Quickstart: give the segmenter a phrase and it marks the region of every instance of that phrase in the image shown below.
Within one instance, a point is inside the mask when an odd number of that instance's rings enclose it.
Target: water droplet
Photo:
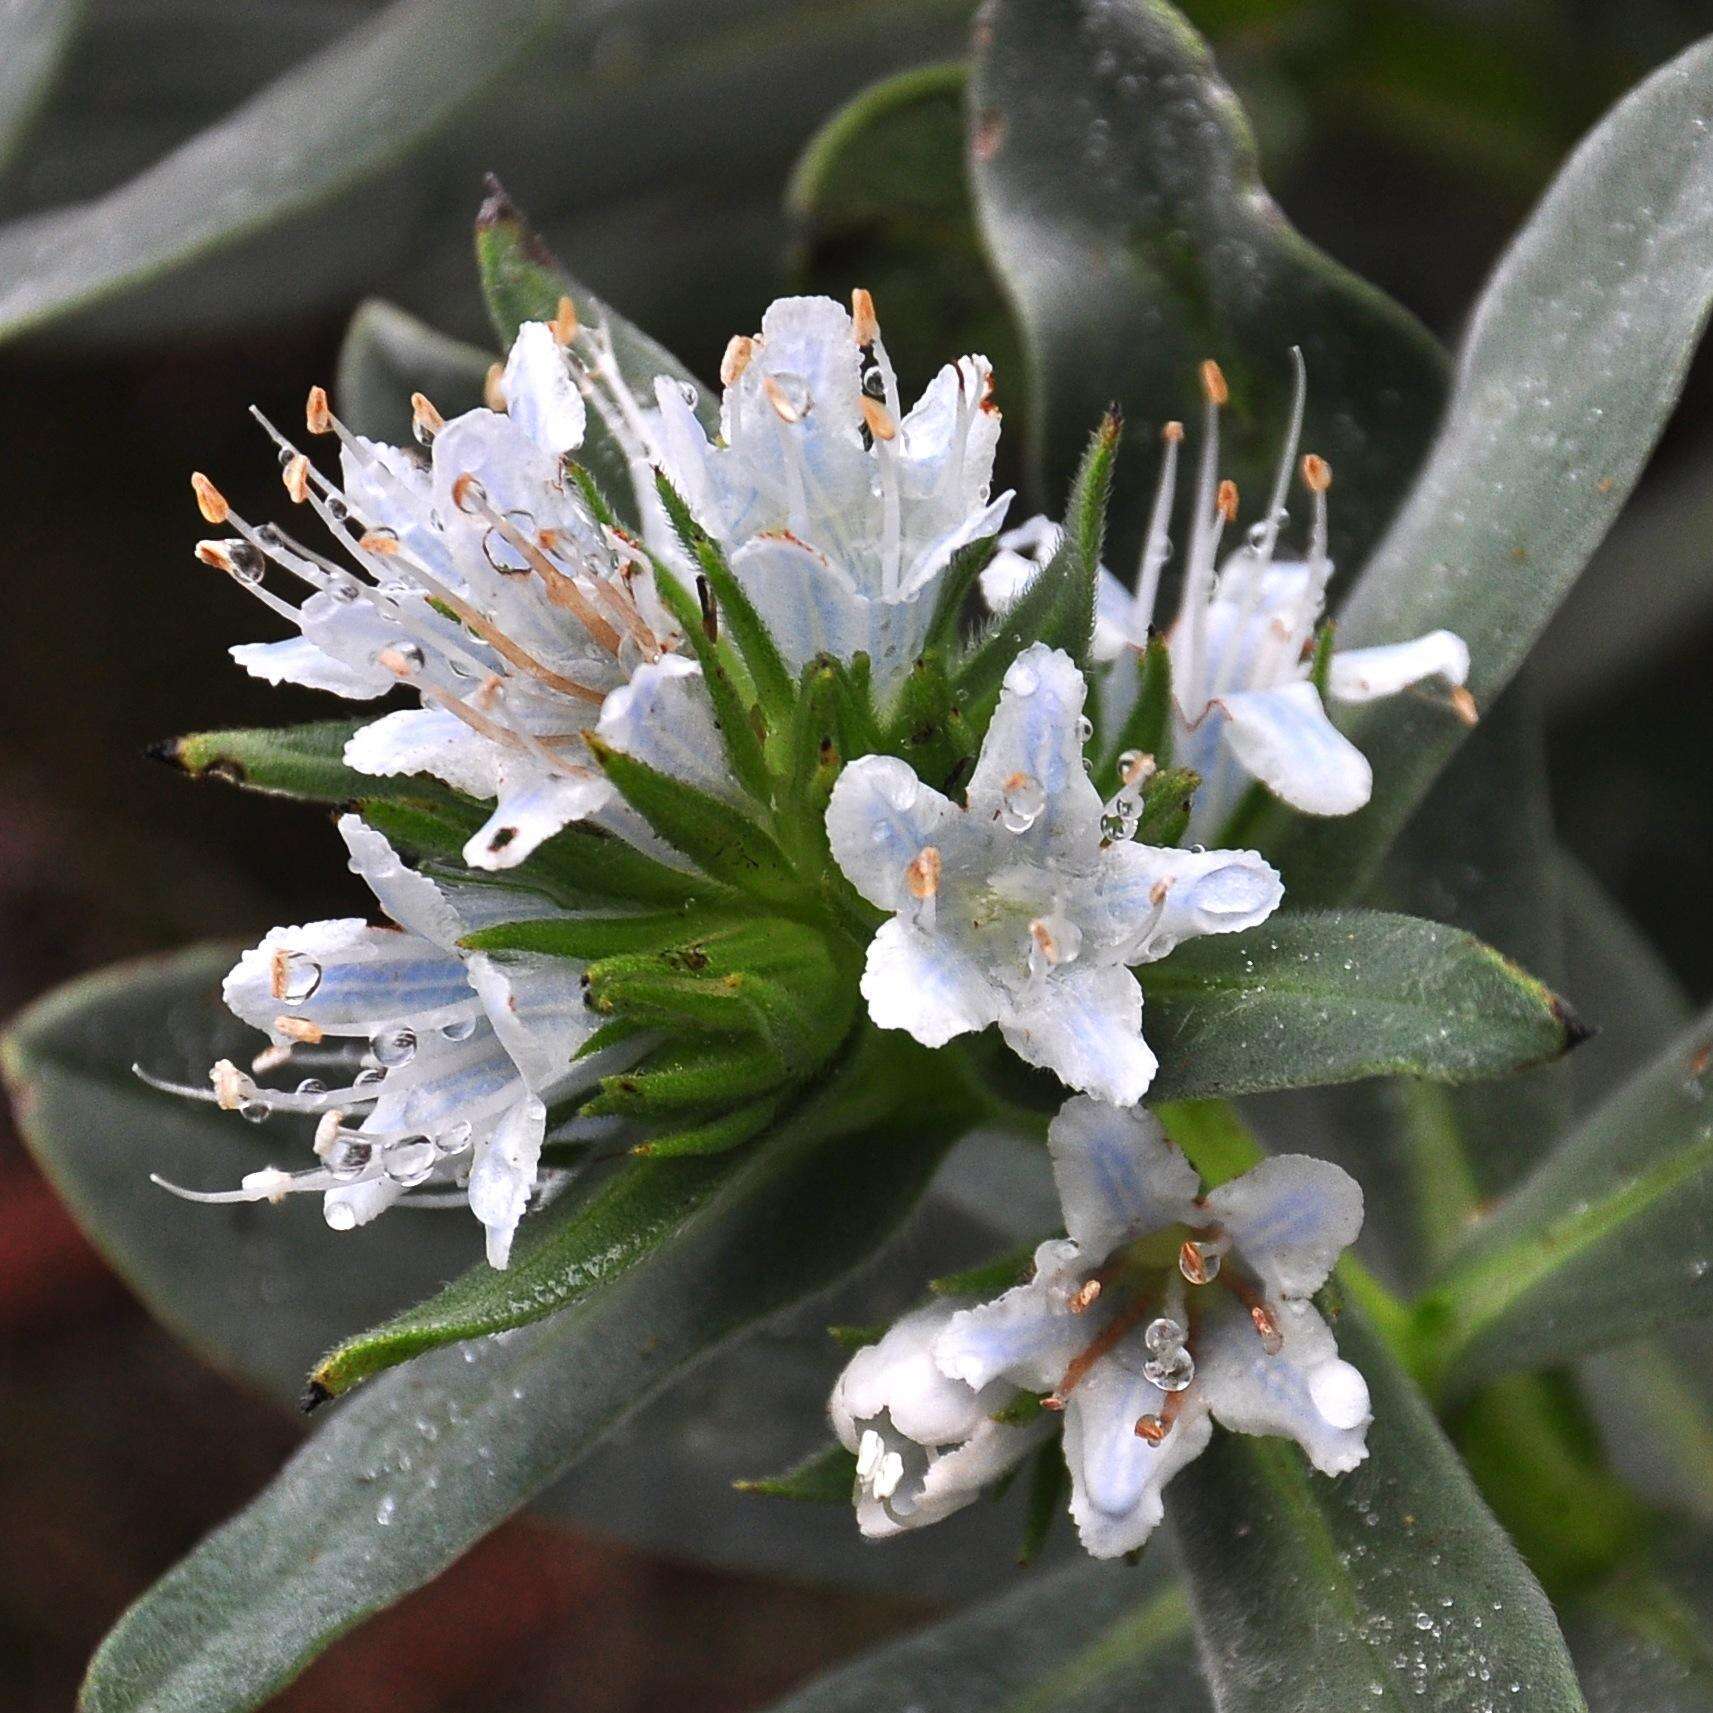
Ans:
[[[366,1067],[353,1078],[353,1086],[357,1088],[370,1088],[384,1081],[387,1074],[385,1070],[379,1067]]]
[[[239,541],[231,544],[228,551],[234,574],[241,582],[251,585],[261,582],[266,568],[267,560],[260,548],[248,541]]]
[[[406,1188],[412,1187],[425,1181],[431,1175],[437,1156],[435,1144],[426,1136],[412,1136],[390,1143],[385,1150],[383,1168],[388,1178]]]
[[[1040,781],[1031,774],[1017,772],[1006,781],[1001,793],[1001,821],[1008,831],[1018,834],[1026,832],[1037,822],[1046,806],[1046,793]]]
[[[1143,1366],[1143,1377],[1164,1392],[1173,1393],[1184,1391],[1194,1381],[1195,1363],[1189,1351],[1180,1345],[1145,1362]]]
[[[323,972],[319,963],[303,954],[295,952],[286,952],[279,962],[275,987],[278,999],[291,1006],[300,1006],[313,996],[321,983]]]
[[[478,480],[466,474],[454,486],[454,496],[457,509],[466,515],[475,515],[483,509],[487,502],[486,490]]]
[[[395,1497],[389,1493],[382,1496],[376,1506],[375,1517],[377,1524],[384,1527],[390,1525],[396,1512],[397,1502]]]
[[[1221,1258],[1219,1252],[1192,1242],[1186,1242],[1181,1248],[1179,1256],[1179,1267],[1185,1278],[1194,1284],[1206,1283],[1216,1278],[1220,1270]]]
[[[678,382],[679,392],[685,403],[688,407],[694,410],[699,402],[699,393],[697,388],[689,382]]]
[[[334,1140],[326,1155],[326,1167],[334,1177],[343,1181],[355,1181],[369,1169],[373,1155],[373,1145],[366,1140],[351,1135],[342,1135]]]
[[[325,590],[331,600],[341,605],[350,605],[357,602],[361,592],[357,583],[349,577],[339,576],[330,579]]]
[[[1268,535],[1268,525],[1261,520],[1249,526],[1247,533],[1247,545],[1254,553],[1259,553],[1266,543]]]
[[[468,1121],[459,1121],[446,1130],[437,1134],[433,1139],[436,1150],[442,1157],[460,1154],[470,1147],[474,1129]]]
[[[1094,734],[1094,725],[1092,720],[1086,715],[1079,716],[1077,729],[1079,742],[1086,745],[1092,738]]]
[[[244,1102],[239,1108],[240,1115],[250,1123],[264,1123],[271,1115],[273,1109],[269,1103],[264,1100],[257,1099]]]
[[[349,1231],[355,1228],[357,1222],[356,1211],[346,1202],[332,1202],[325,1205],[324,1215],[327,1226],[336,1231]]]
[[[326,504],[328,513],[335,523],[343,523],[350,517],[349,504],[341,497],[337,495],[330,495],[327,499]]]
[[[1152,1321],[1145,1330],[1144,1343],[1151,1354],[1160,1355],[1182,1347],[1186,1336],[1184,1327],[1175,1320],[1168,1317],[1159,1317]]]
[[[441,1026],[440,1033],[447,1040],[453,1042],[461,1042],[469,1039],[475,1031],[477,1025],[474,1016],[449,1021]]]
[[[415,1056],[417,1049],[417,1035],[411,1027],[401,1025],[381,1032],[371,1039],[371,1050],[379,1066],[389,1070],[407,1065]]]
[[[327,1084],[319,1078],[310,1077],[304,1079],[297,1085],[296,1092],[299,1096],[317,1096],[327,1092]]]

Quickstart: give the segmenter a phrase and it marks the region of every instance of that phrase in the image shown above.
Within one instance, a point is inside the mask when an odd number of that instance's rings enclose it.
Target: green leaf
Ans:
[[[1705,1014],[1587,1119],[1505,1200],[1452,1261],[1423,1307],[1422,1331],[1434,1373],[1458,1392],[1493,1374],[1538,1368],[1713,1312],[1713,1131],[1707,1112],[1713,1017]]]
[[[395,445],[410,445],[413,435],[412,392],[423,392],[447,419],[480,405],[492,354],[442,333],[397,306],[380,299],[370,299],[359,307],[347,330],[337,361],[335,402],[343,420],[354,432]]]
[[[395,0],[395,4],[274,82],[141,174],[92,201],[15,222],[0,230],[0,338],[7,338],[73,308],[84,307],[313,206],[385,169],[445,124],[530,46],[556,9],[544,0]]]
[[[1149,1099],[1239,1094],[1397,1073],[1455,1082],[1503,1074],[1559,1056],[1580,1038],[1580,1029],[1557,997],[1484,944],[1461,931],[1409,917],[1371,911],[1285,912],[1245,934],[1204,937],[1181,945],[1165,960],[1136,969],[1146,997],[1143,1027],[1162,1064]]]
[[[715,880],[764,898],[784,901],[796,898],[801,890],[784,855],[769,834],[741,812],[682,781],[668,777],[592,735],[588,743],[597,761],[625,798],[669,844],[687,856]]]
[[[771,1713],[875,1713],[876,1709],[924,1707],[935,1713],[1131,1713],[1140,1706],[1160,1704],[1175,1713],[1214,1713],[1214,1704],[1199,1675],[1187,1606],[1162,1554],[1150,1553],[1135,1570],[1083,1562],[1049,1573],[1035,1573],[1001,1596],[855,1659],[776,1704]]]
[[[1202,783],[1200,774],[1189,768],[1168,768],[1157,774],[1148,784],[1142,794],[1142,815],[1137,824],[1136,838],[1145,844],[1166,847],[1176,846],[1187,828],[1192,797]]]
[[[957,668],[953,687],[968,713],[972,730],[984,732],[1006,671],[1021,650],[1037,641],[1066,650],[1078,664],[1086,664],[1093,631],[1097,583],[1114,462],[1121,435],[1120,418],[1109,410],[1087,442],[1066,508],[1063,532],[1051,560],[1032,580],[1022,596],[981,636]]]
[[[1485,708],[1511,678],[1622,507],[1674,403],[1713,299],[1713,42],[1703,42],[1643,82],[1583,141],[1506,254],[1474,313],[1441,432],[1412,493],[1340,609],[1339,644],[1345,648],[1398,641],[1444,625],[1471,645],[1471,692]],[[1376,788],[1368,808],[1336,822],[1297,821],[1279,851],[1298,901],[1332,898],[1375,865],[1467,732],[1461,723],[1406,696],[1352,710],[1347,730],[1372,761]]]
[[[125,1615],[97,1654],[84,1689],[86,1713],[180,1713],[213,1708],[240,1713],[274,1694],[340,1633],[425,1582],[580,1457],[671,1379],[742,1328],[832,1283],[868,1254],[910,1211],[956,1123],[929,1103],[933,1124],[884,1125],[855,1133],[811,1110],[769,1147],[738,1155],[719,1187],[674,1239],[576,1307],[499,1339],[439,1350],[375,1381],[340,1407],[254,1503],[204,1541]],[[676,1162],[677,1171],[706,1169],[706,1163]]]
[[[456,800],[448,788],[425,775],[380,777],[352,770],[343,761],[344,744],[365,721],[331,720],[290,727],[239,729],[193,734],[154,745],[148,753],[198,779],[214,779],[261,792],[326,804],[345,804],[359,798],[411,797],[435,802]]]
[[[795,270],[800,288],[843,299],[854,281],[868,287],[883,317],[888,351],[902,377],[928,377],[955,353],[976,350],[990,357],[1008,415],[1023,401],[1023,371],[1017,332],[980,241],[965,163],[964,63],[914,67],[861,91],[827,121],[806,146],[787,191],[786,205],[797,231]]]
[[[672,1159],[724,1154],[755,1139],[773,1122],[784,1103],[784,1095],[765,1098],[733,1108],[703,1122],[657,1132],[631,1150],[636,1155],[659,1159]],[[741,1091],[728,1089],[723,1097],[728,1100]]]
[[[955,651],[960,626],[981,573],[991,561],[997,548],[998,535],[977,537],[953,553],[940,582],[935,608],[924,642],[924,652],[946,649]]]
[[[1233,398],[1222,428],[1222,469],[1259,500],[1270,488],[1291,391],[1290,347],[1302,347],[1311,383],[1304,445],[1328,457],[1338,477],[1332,544],[1334,561],[1354,565],[1381,530],[1422,456],[1444,396],[1444,359],[1430,335],[1405,311],[1317,250],[1290,226],[1261,184],[1254,140],[1237,102],[1189,24],[1159,0],[1123,0],[1081,13],[1053,0],[997,0],[977,34],[971,102],[973,177],[984,237],[1022,324],[1030,365],[1033,447],[1049,509],[1070,478],[1071,447],[1114,395],[1135,429],[1118,473],[1109,564],[1127,569],[1138,556],[1161,419],[1199,417],[1198,363],[1214,357],[1226,368]]]
[[[1038,1448],[1030,1463],[1024,1534],[1018,1553],[1019,1565],[1031,1565],[1039,1556],[1051,1533],[1054,1524],[1066,1510],[1070,1486],[1069,1475],[1061,1446],[1055,1438]]]
[[[1341,1353],[1363,1370],[1375,1408],[1366,1461],[1354,1472],[1331,1480],[1312,1471],[1294,1443],[1224,1432],[1171,1486],[1166,1500],[1219,1713],[1316,1713],[1373,1708],[1382,1713],[1469,1713],[1474,1706],[1527,1707],[1530,1713],[1585,1713],[1570,1661],[1546,1598],[1484,1503],[1426,1406],[1383,1345],[1350,1313],[1337,1326]]]
[[[1033,1269],[1034,1243],[1018,1246],[995,1258],[966,1269],[934,1278],[930,1282],[930,1288],[936,1295],[992,1298],[1028,1279]]]
[[[476,219],[475,256],[491,319],[502,344],[509,347],[521,323],[554,319],[561,296],[570,296],[583,326],[604,328],[611,340],[613,360],[624,382],[645,408],[652,408],[654,379],[666,376],[696,389],[696,413],[711,435],[719,429],[718,396],[706,390],[674,355],[622,316],[568,272],[498,183],[490,178],[489,193]],[[633,470],[620,441],[605,424],[599,411],[591,408],[580,458],[609,496],[632,495],[630,513],[634,522],[652,477],[648,470]]]
[[[133,1060],[158,1075],[201,1085],[218,1057],[245,1063],[262,1039],[224,1011],[218,989],[240,948],[204,945],[168,957],[125,964],[82,978],[42,1000],[17,1018],[4,1042],[3,1064],[14,1114],[38,1162],[103,1254],[159,1320],[225,1371],[282,1399],[297,1396],[309,1363],[350,1326],[379,1321],[437,1286],[480,1253],[480,1231],[468,1216],[382,1220],[361,1234],[361,1266],[349,1235],[328,1229],[315,1197],[299,1197],[280,1208],[252,1205],[194,1206],[175,1200],[148,1182],[149,1173],[197,1189],[233,1187],[244,1173],[271,1162],[288,1167],[310,1159],[311,1124],[279,1115],[254,1127],[215,1107],[149,1089],[130,1070]]]
[[[811,1456],[791,1469],[775,1476],[745,1479],[732,1483],[741,1492],[802,1502],[850,1505],[856,1477],[855,1457],[841,1445],[835,1444]]]
[[[85,0],[21,0],[0,17],[0,170],[9,165],[48,93],[85,10]]]

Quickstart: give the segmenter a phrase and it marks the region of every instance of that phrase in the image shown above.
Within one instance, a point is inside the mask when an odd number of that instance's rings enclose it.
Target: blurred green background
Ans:
[[[320,717],[325,701],[250,681],[225,656],[229,643],[276,633],[243,593],[196,564],[188,471],[206,468],[252,516],[275,508],[278,472],[245,407],[293,420],[309,381],[332,380],[345,327],[360,300],[382,296],[463,340],[488,343],[467,244],[484,171],[495,170],[580,275],[704,374],[781,290],[873,284],[899,351],[954,356],[947,303],[1005,347],[991,289],[925,200],[915,234],[951,242],[957,293],[885,286],[897,233],[851,198],[837,221],[787,211],[787,189],[805,144],[848,98],[877,78],[959,54],[970,7],[933,0],[625,0],[493,6],[471,33],[414,54],[392,102],[352,103],[361,147],[307,153],[289,123],[372,54],[397,15],[363,0],[108,0],[83,6],[17,0],[0,11],[0,64],[42,66],[41,98],[12,104],[0,73],[0,449],[4,458],[6,617],[0,678],[0,1007],[6,1012],[64,977],[129,954],[361,906],[325,827],[300,808],[186,782],[143,758],[150,740],[192,729]],[[1254,121],[1270,186],[1298,228],[1452,340],[1484,274],[1558,162],[1594,119],[1645,72],[1713,25],[1713,6],[1681,0],[1184,0]],[[92,1644],[124,1603],[265,1478],[294,1439],[293,1425],[196,1364],[124,1297],[7,1137],[0,1145],[0,1705],[63,1709]],[[902,1602],[837,1597],[676,1566],[518,1522],[443,1581],[331,1653],[280,1705],[381,1709],[749,1707],[912,1614]],[[1698,999],[1713,991],[1713,800],[1705,758],[1713,717],[1713,365],[1702,359],[1641,489],[1539,655],[1560,835],[1623,899]],[[255,97],[264,121],[190,144],[200,175],[187,193],[171,154]],[[216,213],[246,233],[212,248],[195,218]],[[223,207],[258,146],[273,168]],[[664,1657],[647,1638],[668,1623],[683,1637]],[[1014,436],[1025,404],[1000,375]],[[457,87],[456,111],[435,112],[432,92]],[[106,268],[113,289],[77,305]]]

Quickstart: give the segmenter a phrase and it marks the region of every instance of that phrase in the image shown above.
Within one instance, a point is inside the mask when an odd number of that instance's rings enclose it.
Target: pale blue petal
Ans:
[[[881,909],[894,911],[906,908],[911,901],[904,872],[927,846],[944,851],[958,836],[966,814],[945,797],[922,782],[907,763],[896,757],[864,756],[847,767],[836,782],[825,816],[831,853],[844,874],[864,897]]]
[[[1010,998],[998,1020],[1007,1043],[1027,1062],[1054,1071],[1067,1085],[1118,1105],[1132,1105],[1144,1097],[1159,1063],[1142,1036],[1142,994],[1134,976],[1122,966],[1079,963],[1057,967],[1030,988]]]
[[[939,1047],[960,1034],[982,1029],[999,1020],[1001,996],[993,981],[945,936],[925,934],[898,917],[881,926],[869,948],[860,988],[876,1027],[905,1030],[924,1046]]]
[[[1067,1232],[1094,1266],[1123,1243],[1193,1218],[1200,1181],[1194,1166],[1167,1139],[1158,1118],[1142,1108],[1122,1108],[1080,1095],[1065,1102],[1049,1126],[1048,1145]]]
[[[1270,1157],[1206,1196],[1207,1212],[1228,1231],[1248,1270],[1257,1276],[1269,1291],[1287,1297],[1306,1297],[1321,1287],[1343,1250],[1355,1242],[1364,1218],[1364,1200],[1361,1188],[1351,1176],[1333,1163],[1300,1154]]]

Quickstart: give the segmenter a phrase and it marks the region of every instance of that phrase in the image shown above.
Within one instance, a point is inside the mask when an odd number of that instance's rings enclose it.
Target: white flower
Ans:
[[[1277,873],[1254,852],[1162,850],[1111,837],[1112,823],[1082,764],[1084,680],[1067,655],[1036,643],[1013,662],[968,788],[966,809],[924,784],[902,759],[869,755],[848,766],[833,790],[826,821],[833,857],[858,891],[878,908],[894,913],[870,945],[861,987],[876,1025],[904,1030],[930,1048],[996,1022],[1014,1051],[1072,1085],[1120,1105],[1136,1102],[1152,1080],[1157,1060],[1142,1038],[1142,993],[1128,966],[1162,959],[1185,937],[1249,929],[1272,913],[1283,893]]]
[[[867,292],[853,296],[854,317],[829,298],[783,298],[767,309],[759,336],[734,339],[723,363],[722,443],[713,445],[677,389],[658,382],[660,452],[666,472],[696,517],[725,550],[732,568],[793,668],[824,652],[846,659],[865,650],[883,700],[921,652],[940,579],[957,548],[997,528],[1012,495],[988,501],[999,422],[987,359],[971,355],[943,368],[907,416]]]
[[[1019,1396],[1016,1388],[998,1381],[977,1392],[942,1373],[933,1361],[933,1344],[959,1310],[959,1304],[946,1299],[896,1321],[880,1341],[857,1352],[839,1378],[829,1402],[829,1414],[840,1441],[857,1457],[856,1512],[862,1534],[878,1540],[943,1519],[972,1501],[1045,1437],[1049,1423],[1011,1424],[993,1418]]]
[[[934,1342],[934,1360],[945,1375],[978,1392],[1002,1381],[1046,1396],[1048,1407],[1062,1409],[1074,1517],[1086,1549],[1102,1558],[1140,1548],[1162,1516],[1161,1492],[1169,1478],[1205,1448],[1215,1421],[1235,1431],[1293,1437],[1323,1474],[1347,1473],[1365,1458],[1370,1395],[1359,1371],[1339,1358],[1332,1332],[1309,1300],[1361,1228],[1364,1203],[1359,1185],[1335,1165],[1304,1156],[1276,1156],[1203,1196],[1195,1170],[1165,1137],[1154,1115],[1073,1097],[1050,1126],[1049,1143],[1068,1236],[1039,1246],[1034,1278],[990,1303],[958,1313]]]
[[[291,1091],[266,1087],[225,1060],[213,1068],[210,1089],[152,1083],[263,1119],[275,1111],[321,1115],[314,1146],[321,1164],[297,1173],[270,1167],[247,1174],[238,1190],[204,1193],[163,1186],[196,1201],[277,1201],[289,1193],[322,1191],[327,1224],[342,1231],[368,1222],[409,1191],[428,1190],[435,1201],[466,1202],[486,1228],[488,1260],[506,1267],[515,1229],[535,1188],[549,1109],[635,1056],[619,1048],[572,1061],[598,1023],[583,1001],[581,963],[559,957],[464,952],[457,940],[485,924],[549,913],[552,907],[528,894],[490,886],[440,885],[403,865],[384,837],[349,814],[338,823],[352,860],[397,928],[346,918],[273,929],[227,976],[222,993],[231,1011],[272,1038],[257,1069],[292,1065],[317,1072]]]
[[[1332,723],[1310,674],[1314,639],[1333,567],[1327,556],[1326,497],[1332,474],[1325,461],[1310,454],[1301,464],[1313,511],[1307,559],[1299,562],[1274,559],[1302,421],[1304,382],[1299,356],[1292,420],[1267,513],[1216,572],[1221,535],[1238,508],[1235,485],[1217,482],[1217,415],[1226,387],[1216,365],[1204,365],[1207,418],[1184,581],[1176,617],[1167,635],[1174,691],[1172,761],[1202,775],[1186,837],[1216,838],[1253,777],[1294,808],[1316,815],[1348,815],[1368,802],[1373,781],[1368,760]],[[1152,626],[1161,573],[1170,552],[1167,530],[1172,510],[1181,426],[1167,424],[1162,474],[1134,594],[1102,567],[1093,654],[1112,668],[1103,689],[1109,714],[1121,717],[1134,700],[1138,665]],[[1436,678],[1450,689],[1449,704],[1460,717],[1472,720],[1475,706],[1464,689],[1470,659],[1466,643],[1450,631],[1438,630],[1399,644],[1333,653],[1325,687],[1336,701],[1359,702],[1385,697]],[[1002,551],[982,576],[983,595],[997,611],[1012,603],[1051,557],[1058,531],[1038,517],[1001,538]]]
[[[354,733],[344,752],[348,766],[377,776],[425,772],[497,807],[463,853],[472,867],[511,867],[568,822],[595,817],[630,831],[629,820],[581,736],[597,724],[610,741],[654,765],[690,771],[730,795],[710,706],[695,668],[672,653],[681,643],[657,596],[647,556],[634,541],[595,522],[567,472],[565,459],[583,442],[586,392],[633,453],[645,519],[658,510],[647,475],[646,420],[628,393],[599,331],[574,330],[567,306],[559,322],[524,324],[493,390],[499,409],[475,409],[447,423],[420,394],[413,400],[419,437],[431,456],[354,436],[334,417],[320,388],[310,394],[309,427],[341,441],[342,486],[329,480],[276,431],[289,494],[316,511],[349,561],[336,564],[271,524],[251,528],[200,475],[194,483],[205,518],[237,528],[237,538],[200,543],[200,557],[226,571],[302,633],[285,642],[236,646],[232,655],[255,675],[372,701],[402,684],[422,705],[389,713]],[[269,565],[310,587],[296,606],[267,586]],[[615,704],[614,690],[639,691]]]

